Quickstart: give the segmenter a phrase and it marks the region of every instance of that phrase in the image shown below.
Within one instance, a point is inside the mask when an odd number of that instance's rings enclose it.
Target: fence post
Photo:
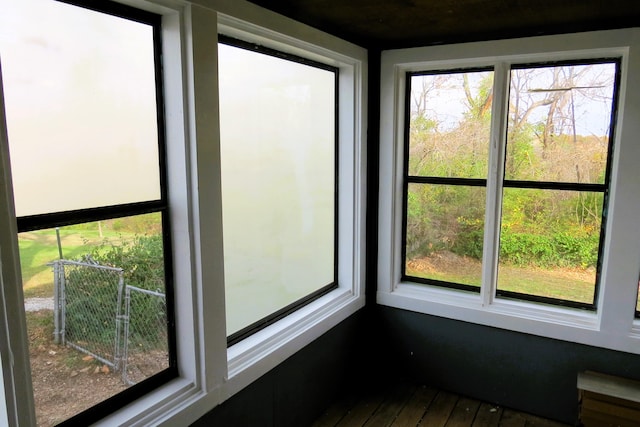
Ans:
[[[53,261],[54,277],[54,338],[54,344],[61,344],[60,327],[61,329],[60,320],[60,289],[59,291],[60,283],[60,261]]]
[[[62,345],[66,344],[66,279],[66,274],[63,261],[60,261],[60,272],[59,281],[60,285],[59,289],[60,311],[60,342]]]
[[[122,369],[122,379],[124,383],[130,385],[128,381],[127,374],[128,350],[128,346],[130,311],[130,289],[128,285],[125,288],[125,298],[124,305],[125,303],[124,326],[123,340]]]
[[[123,320],[122,307],[122,295],[124,288],[124,280],[123,269],[119,273],[119,278],[117,292],[115,327],[115,337],[114,360],[114,370],[116,371],[121,368],[122,356],[122,351],[123,341],[126,341],[126,335],[123,337],[121,324]]]

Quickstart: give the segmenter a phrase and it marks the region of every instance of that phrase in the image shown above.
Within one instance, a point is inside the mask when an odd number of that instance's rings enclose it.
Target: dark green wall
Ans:
[[[338,325],[253,383],[194,423],[193,427],[227,426],[240,427],[303,427],[311,424],[333,401],[341,396],[343,391],[353,383],[358,381],[358,376],[362,369],[352,369],[358,366],[359,351],[362,345],[360,333],[363,327],[364,310],[362,310]]]
[[[398,376],[415,382],[428,384],[471,397],[572,424],[577,420],[577,391],[576,384],[578,371],[592,370],[634,379],[640,379],[640,356],[466,323],[385,307],[377,307],[377,320],[385,333],[379,351],[387,353],[386,357],[392,361]]]

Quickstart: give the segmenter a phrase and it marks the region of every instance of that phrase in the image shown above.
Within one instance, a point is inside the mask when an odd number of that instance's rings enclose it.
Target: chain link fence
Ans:
[[[125,289],[124,305],[125,303],[124,326],[123,366],[122,370],[123,380],[128,384],[133,384],[157,372],[168,367],[169,354],[168,356],[167,318],[165,297],[163,293],[142,289],[138,287],[127,285]]]
[[[124,281],[122,269],[99,265],[92,262],[80,262],[65,260],[54,261],[54,339],[61,344],[65,344],[91,356],[114,369],[118,369],[120,360],[120,323],[118,319],[121,309]]]
[[[124,273],[122,269],[100,265],[89,259],[85,262],[58,260],[52,263],[54,274],[54,339],[56,343],[69,346],[89,355],[116,371],[121,371],[123,381],[130,386],[168,367],[168,348],[166,299],[163,293],[144,289],[124,283]]]

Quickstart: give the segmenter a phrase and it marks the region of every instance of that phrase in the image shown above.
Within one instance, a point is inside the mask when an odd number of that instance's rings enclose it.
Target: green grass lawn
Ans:
[[[547,269],[532,267],[522,267],[507,265],[500,265],[498,273],[498,289],[501,290],[545,297],[561,299],[589,304],[593,302],[593,295],[595,284],[595,271],[563,268]],[[447,264],[445,268],[439,268],[437,260],[433,263],[427,263],[431,267],[428,272],[417,268],[407,267],[407,275],[432,279],[480,286],[481,265],[479,261],[464,257],[456,257],[454,261]]]

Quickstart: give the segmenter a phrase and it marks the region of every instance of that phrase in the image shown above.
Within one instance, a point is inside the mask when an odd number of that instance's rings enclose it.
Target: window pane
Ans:
[[[481,285],[481,264],[483,248],[484,217],[485,207],[485,187],[420,184],[413,183],[408,185],[406,243],[406,275],[411,276],[476,286]]]
[[[38,426],[52,426],[169,367],[162,231],[160,213],[156,213],[50,229],[19,233],[19,242],[33,384]]]
[[[411,76],[409,139],[409,175],[420,176],[476,178],[486,178],[490,131],[493,76],[493,72],[474,72]]]
[[[227,334],[231,334],[334,282],[336,161],[335,144],[335,73],[314,67],[227,45],[219,44],[221,140]]]
[[[581,303],[592,304],[594,300],[603,200],[603,193],[591,192],[504,188],[503,213],[501,227],[498,290]]]
[[[604,183],[608,152],[616,65],[612,63],[603,64],[572,65],[537,68],[516,69],[511,71],[507,151],[505,174],[506,179],[582,183]]]
[[[0,0],[0,49],[2,53],[6,111],[17,215],[21,216],[159,199],[160,195],[153,38],[151,26],[54,1],[36,0]]]

